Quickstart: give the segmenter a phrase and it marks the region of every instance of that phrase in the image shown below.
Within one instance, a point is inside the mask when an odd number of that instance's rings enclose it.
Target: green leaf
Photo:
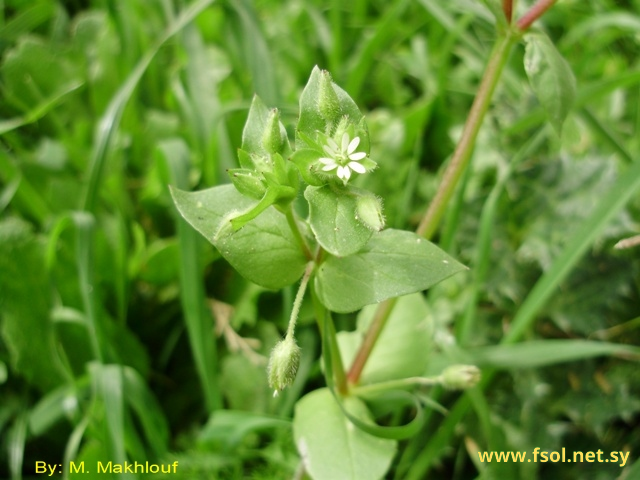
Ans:
[[[483,366],[508,369],[515,368],[539,368],[551,365],[601,356],[615,356],[632,359],[640,360],[640,347],[628,345],[586,340],[541,340],[509,345],[498,345],[474,348],[459,353],[459,358],[465,362]]]
[[[418,293],[399,298],[388,319],[385,327],[382,331],[360,377],[360,384],[364,385],[374,383],[410,377],[423,375],[426,370],[429,357],[431,353],[430,349],[433,332],[433,327],[423,295]],[[347,365],[351,364],[356,352],[360,346],[372,320],[377,306],[371,305],[364,308],[358,315],[356,332],[338,332],[338,340],[343,361]]]
[[[306,469],[310,476],[315,480],[351,479],[355,480],[383,478],[391,464],[397,445],[396,441],[375,437],[355,427],[343,413],[330,391],[325,388],[310,392],[296,404],[293,428],[294,437]],[[355,397],[347,397],[344,403],[350,413],[367,423],[371,423],[370,414],[364,403]]]
[[[424,290],[452,275],[466,268],[436,246],[411,232],[388,229],[372,237],[368,244],[359,253],[342,258],[332,256],[319,267],[315,280],[315,287],[322,302],[331,310],[338,312],[349,312],[357,310],[366,305],[380,302],[386,299]]]
[[[169,437],[169,429],[163,412],[155,397],[148,387],[144,380],[136,370],[127,367],[123,367],[124,392],[124,396],[129,406],[136,414],[149,445],[157,457],[160,457],[166,453]]]
[[[352,187],[344,188],[328,185],[321,187],[308,186],[305,192],[305,198],[309,201],[310,211],[309,217],[311,228],[321,246],[333,255],[344,257],[355,253],[362,249],[372,236],[372,231],[357,220],[356,210],[357,206],[357,199],[361,192]]]
[[[208,445],[212,445],[219,448],[221,445],[224,450],[231,450],[237,447],[249,433],[270,430],[277,428],[291,428],[291,421],[280,418],[251,412],[230,410],[219,410],[211,415],[207,423],[202,429],[198,437],[198,443],[203,446]]]
[[[533,89],[546,111],[550,121],[556,131],[561,133],[563,123],[572,107],[576,96],[576,81],[570,66],[562,56],[548,37],[541,33],[530,33],[525,36],[526,44],[524,60],[525,69]]]
[[[243,276],[256,284],[272,289],[278,289],[293,283],[302,276],[307,260],[291,231],[284,216],[272,208],[266,209],[261,215],[244,226],[241,230],[231,233],[224,228],[223,222],[227,222],[231,216],[252,206],[254,202],[237,192],[232,185],[224,185],[197,192],[186,192],[172,187],[171,192],[175,203],[181,215],[199,232],[220,251],[221,255]]]
[[[358,135],[361,139],[360,150],[369,151],[369,138],[363,116],[353,99],[342,89],[330,80],[329,72],[321,71],[316,65],[312,71],[309,80],[300,97],[300,114],[297,127],[297,131],[315,140],[318,131],[330,136],[337,125],[337,120],[346,117],[348,122],[358,127]],[[321,112],[320,107],[323,103],[322,99],[326,96],[322,94],[321,84],[332,88],[338,103],[338,107],[335,111],[336,120],[328,122],[325,118],[326,113]],[[297,134],[296,147],[301,148],[310,146]],[[321,76],[325,76],[325,82],[322,81]]]

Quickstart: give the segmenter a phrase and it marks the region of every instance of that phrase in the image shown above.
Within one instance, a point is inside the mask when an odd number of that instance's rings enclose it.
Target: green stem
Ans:
[[[327,327],[329,330],[329,336],[331,344],[329,346],[332,353],[331,358],[333,366],[333,371],[335,376],[335,380],[338,392],[343,396],[348,393],[348,386],[344,368],[339,347],[337,340],[337,336],[335,326],[330,312],[326,310]]]
[[[313,302],[316,319],[320,333],[322,338],[325,338],[325,319],[326,321],[326,328],[329,328],[330,345],[325,346],[331,350],[331,355],[332,369],[334,373],[336,386],[341,395],[346,395],[348,392],[348,388],[343,363],[341,357],[336,335],[335,327],[329,311],[326,308],[319,300],[312,283],[310,289]]]
[[[352,390],[353,394],[364,396],[397,389],[406,389],[418,386],[430,386],[439,385],[442,379],[440,375],[436,377],[412,377],[389,381],[368,385],[357,387]]]
[[[286,336],[288,338],[292,338],[294,334],[296,324],[301,306],[308,284],[310,278],[315,266],[314,262],[309,262],[306,268],[296,296],[294,302],[288,326]]]
[[[313,256],[306,241],[305,240],[300,230],[296,219],[294,214],[292,205],[290,204],[285,213],[286,218],[290,228],[302,249],[305,256],[308,260],[312,260]]]
[[[514,34],[508,31],[497,43],[494,47],[476,96],[470,111],[461,136],[450,162],[444,173],[440,186],[417,230],[418,234],[428,239],[432,238],[441,220],[450,199],[460,178],[468,165],[482,122],[487,111],[497,84],[513,44],[516,38]]]

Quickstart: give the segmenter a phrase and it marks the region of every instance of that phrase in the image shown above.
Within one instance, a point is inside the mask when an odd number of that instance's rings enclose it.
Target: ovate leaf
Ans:
[[[256,284],[272,289],[278,289],[293,283],[302,276],[306,264],[306,260],[283,215],[273,208],[269,208],[238,231],[234,232],[223,225],[234,212],[238,213],[252,206],[255,202],[239,193],[232,185],[224,185],[197,192],[187,192],[171,187],[173,199],[181,215],[199,232],[220,251],[221,255],[243,276]]]
[[[572,107],[576,92],[576,81],[573,73],[569,65],[548,37],[541,33],[532,33],[525,36],[526,44],[524,63],[525,69],[533,89],[546,111],[550,122],[560,135],[563,123]]]
[[[305,396],[296,404],[293,427],[295,441],[307,471],[314,480],[347,480],[378,479],[382,478],[390,466],[396,450],[396,441],[373,436],[354,426],[343,413],[330,391],[326,388],[313,391]],[[355,397],[347,397],[344,403],[350,414],[366,422],[371,422],[371,415],[363,402]]]
[[[362,249],[372,235],[372,231],[357,220],[357,192],[351,186],[349,189],[326,185],[322,187],[309,186],[305,191],[305,198],[309,201],[310,211],[310,225],[320,245],[332,255],[345,256],[355,253]]]
[[[331,257],[320,266],[315,279],[315,287],[322,302],[331,310],[338,312],[349,312],[357,310],[366,305],[380,302],[386,299],[424,290],[452,275],[466,268],[436,246],[413,233],[393,229],[389,229],[372,237],[368,244],[358,253],[343,258]]]

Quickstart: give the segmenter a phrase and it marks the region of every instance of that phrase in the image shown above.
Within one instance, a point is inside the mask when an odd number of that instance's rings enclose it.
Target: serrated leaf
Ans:
[[[540,32],[525,35],[526,46],[524,60],[524,67],[534,92],[545,109],[551,123],[556,131],[560,134],[565,120],[573,105],[576,93],[576,81],[573,73],[569,65],[548,37]]]
[[[329,480],[344,479],[355,480],[370,479],[381,479],[387,471],[395,454],[397,443],[393,440],[375,437],[354,426],[343,413],[330,391],[324,388],[312,392],[303,397],[296,405],[293,426],[294,439],[307,471],[314,480]],[[355,397],[347,397],[344,403],[350,413],[366,422],[371,422],[371,415],[363,402]]]
[[[356,212],[358,191],[352,187],[342,188],[329,185],[321,187],[308,186],[305,192],[305,198],[309,201],[310,211],[309,219],[311,228],[321,246],[327,251],[333,255],[344,257],[360,251],[373,235],[371,230],[358,221]]]
[[[431,353],[430,348],[433,328],[425,300],[422,294],[417,293],[400,297],[392,311],[368,360],[360,378],[362,385],[422,375],[426,370],[428,360]],[[364,308],[358,315],[356,332],[338,332],[338,338],[342,359],[345,364],[350,365],[374,316],[376,306],[371,305]]]
[[[331,257],[319,267],[315,279],[315,287],[320,299],[328,309],[338,312],[349,312],[357,310],[366,305],[380,302],[389,298],[422,291],[452,275],[466,268],[436,246],[413,233],[392,229],[388,229],[372,237],[368,244],[359,253],[345,257]]]
[[[197,192],[187,192],[171,187],[173,199],[181,215],[199,232],[220,251],[221,255],[243,276],[256,284],[272,289],[278,289],[293,283],[302,276],[306,264],[306,260],[287,223],[285,217],[273,208],[267,208],[263,213],[236,232],[220,233],[222,223],[234,212],[241,212],[255,204],[252,200],[242,195],[231,185],[224,185]]]

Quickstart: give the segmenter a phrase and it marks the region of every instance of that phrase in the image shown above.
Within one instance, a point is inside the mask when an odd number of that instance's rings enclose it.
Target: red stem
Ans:
[[[513,0],[503,0],[503,10],[508,23],[509,24],[511,24],[512,20],[513,8]]]
[[[517,23],[518,29],[521,31],[525,31],[553,5],[557,0],[540,0],[530,8],[530,9]]]

